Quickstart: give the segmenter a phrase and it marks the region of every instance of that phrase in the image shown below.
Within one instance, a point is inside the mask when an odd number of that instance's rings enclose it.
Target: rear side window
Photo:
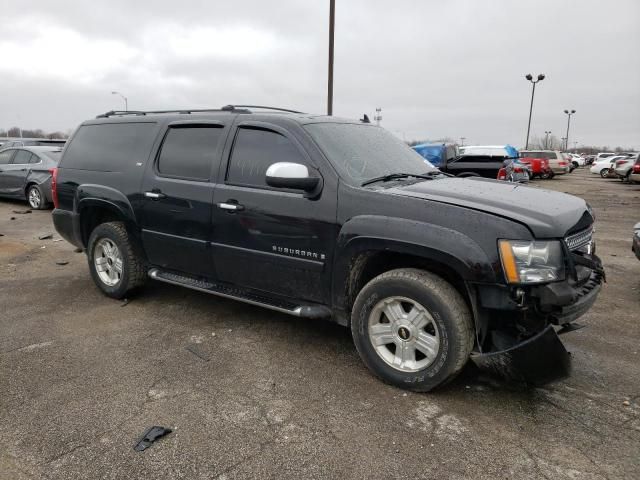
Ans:
[[[137,163],[142,163],[147,160],[157,129],[157,123],[144,123],[109,123],[81,126],[67,147],[60,167],[87,170],[115,172],[126,171]]]
[[[40,158],[35,154],[32,154],[30,159],[29,162],[29,163],[33,164],[38,163],[40,162]]]
[[[237,132],[227,174],[227,183],[265,188],[269,188],[266,183],[266,170],[273,164],[279,162],[289,162],[307,164],[297,147],[286,137],[272,130],[247,127],[240,127]]]
[[[26,164],[30,163],[31,156],[32,156],[31,152],[30,152],[26,150],[18,150],[16,154],[12,163],[15,164]]]
[[[222,137],[223,130],[222,126],[183,126],[170,128],[166,135],[158,158],[157,169],[161,175],[166,176],[209,181],[212,165],[218,160],[218,146]]]

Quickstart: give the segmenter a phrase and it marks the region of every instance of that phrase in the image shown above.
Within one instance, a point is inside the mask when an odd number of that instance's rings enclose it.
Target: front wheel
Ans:
[[[609,175],[609,169],[602,169],[600,172],[600,176],[603,178],[607,178]]]
[[[95,283],[105,295],[118,299],[124,298],[128,292],[144,284],[147,279],[143,260],[136,246],[129,236],[123,222],[109,222],[101,224],[94,229],[90,236],[87,248],[88,263],[91,275]]]
[[[441,278],[431,273],[415,269],[397,269],[382,274],[370,281],[359,293],[354,304],[351,319],[352,334],[356,348],[366,366],[381,379],[398,387],[418,391],[428,391],[452,379],[462,370],[468,359],[474,343],[474,338],[471,315],[463,298],[453,286]]]

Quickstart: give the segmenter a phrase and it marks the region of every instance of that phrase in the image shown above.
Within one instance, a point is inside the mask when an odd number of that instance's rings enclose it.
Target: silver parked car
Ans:
[[[45,209],[52,203],[51,179],[60,159],[62,150],[60,147],[33,146],[29,147],[3,149],[0,153],[0,196],[27,200],[32,209]]]

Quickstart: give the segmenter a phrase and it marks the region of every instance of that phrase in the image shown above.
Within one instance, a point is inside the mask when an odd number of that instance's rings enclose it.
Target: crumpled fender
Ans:
[[[450,267],[465,281],[496,283],[496,276],[492,266],[494,262],[482,248],[472,239],[459,231],[436,225],[418,221],[399,218],[373,215],[363,215],[351,219],[344,224],[339,234],[337,243],[333,277],[333,292],[334,306],[343,307],[345,300],[345,285],[349,276],[353,259],[368,251],[385,251],[415,255],[441,263]]]

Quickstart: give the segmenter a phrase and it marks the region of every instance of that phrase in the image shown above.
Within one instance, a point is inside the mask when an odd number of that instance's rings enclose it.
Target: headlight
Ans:
[[[519,284],[530,284],[550,282],[564,279],[564,265],[562,249],[560,241],[527,241],[499,240],[499,250],[503,268],[508,283]]]

